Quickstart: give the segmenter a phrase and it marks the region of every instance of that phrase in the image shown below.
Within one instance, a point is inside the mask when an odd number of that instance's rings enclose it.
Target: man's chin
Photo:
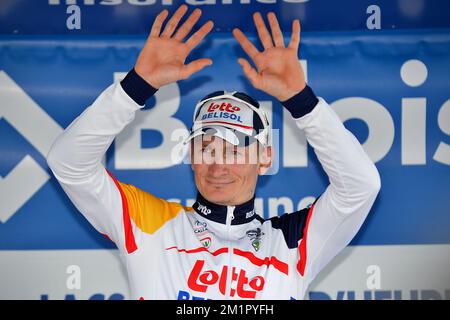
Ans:
[[[204,196],[209,201],[218,204],[223,204],[225,205],[231,203],[232,200],[234,195],[232,194],[231,193],[229,188],[209,188],[209,189]]]

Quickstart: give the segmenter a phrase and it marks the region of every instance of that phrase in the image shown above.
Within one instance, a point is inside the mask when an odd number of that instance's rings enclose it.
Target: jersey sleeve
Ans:
[[[298,258],[296,269],[298,276],[303,278],[305,285],[309,284],[331,259],[337,255],[344,247],[348,245],[361,227],[373,204],[381,187],[381,180],[375,165],[365,152],[360,143],[352,133],[346,129],[336,113],[321,97],[314,107],[305,114],[297,113],[299,117],[294,117],[297,126],[304,131],[307,141],[312,147],[329,179],[329,184],[325,190],[308,209],[295,213],[299,222],[294,230],[296,236],[291,236],[291,239],[298,240]]]
[[[47,162],[51,170],[61,186],[74,205],[98,231],[111,239],[118,247],[129,253],[133,252],[137,247],[134,235],[135,226],[129,211],[138,205],[129,205],[135,195],[140,193],[123,183],[114,178],[101,162],[102,158],[114,139],[135,117],[136,111],[143,107],[130,97],[118,81],[107,88],[97,99],[74,120],[54,142],[47,156]],[[150,204],[157,203],[155,198]]]

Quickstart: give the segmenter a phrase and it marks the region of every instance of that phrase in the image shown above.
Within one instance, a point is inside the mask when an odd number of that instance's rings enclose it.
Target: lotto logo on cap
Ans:
[[[248,107],[244,105],[239,105],[238,102],[227,99],[219,99],[221,100],[207,101],[200,111],[196,118],[193,129],[195,130],[202,127],[213,125],[219,125],[240,131],[245,134],[252,135],[254,130],[253,121],[254,112]]]
[[[237,91],[231,92],[219,91],[206,98],[202,99],[196,106],[194,114],[194,122],[190,134],[184,142],[186,143],[195,137],[205,134],[210,134],[225,140],[234,145],[246,146],[257,140],[266,147],[268,143],[269,125],[266,117],[263,111],[259,108],[259,103],[254,100],[246,94]]]

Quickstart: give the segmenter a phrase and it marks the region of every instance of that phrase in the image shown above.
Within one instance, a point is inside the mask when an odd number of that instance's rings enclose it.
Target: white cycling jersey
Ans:
[[[106,89],[93,104],[74,120],[54,143],[47,157],[49,166],[65,192],[77,208],[99,232],[109,237],[118,247],[127,271],[132,299],[303,299],[308,286],[321,269],[348,244],[358,231],[369,212],[380,189],[380,178],[376,168],[352,133],[348,131],[331,107],[321,98],[310,112],[294,120],[300,130],[304,130],[308,143],[312,146],[330,181],[326,189],[307,209],[264,220],[254,209],[254,199],[237,206],[224,206],[211,203],[198,194],[196,203],[190,208],[161,199],[132,185],[118,180],[103,166],[101,159],[114,139],[135,117],[135,112],[143,107],[130,97],[120,83],[116,82]]]

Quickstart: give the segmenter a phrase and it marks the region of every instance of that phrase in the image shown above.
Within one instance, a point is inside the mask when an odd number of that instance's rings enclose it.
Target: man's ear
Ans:
[[[272,148],[271,146],[265,147],[265,148],[261,146],[261,151],[259,151],[259,159],[260,165],[258,169],[258,173],[259,175],[263,175],[268,171],[272,164],[273,156]]]

